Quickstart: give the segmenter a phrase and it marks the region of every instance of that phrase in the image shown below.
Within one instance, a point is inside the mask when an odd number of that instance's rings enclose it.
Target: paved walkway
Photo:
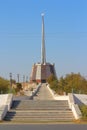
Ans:
[[[42,84],[42,85],[39,91],[35,97],[34,96],[34,100],[54,100],[52,95],[48,89],[46,85],[47,84]]]

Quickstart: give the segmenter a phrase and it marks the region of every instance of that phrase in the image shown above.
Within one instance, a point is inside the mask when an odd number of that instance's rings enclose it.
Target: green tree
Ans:
[[[81,73],[76,74],[72,73],[71,74],[67,74],[64,79],[63,77],[62,80],[60,77],[59,84],[60,89],[62,85],[63,90],[67,93],[72,93],[70,92],[79,93],[87,93],[87,81],[84,77],[79,74]]]
[[[47,79],[49,80],[47,80],[50,85],[50,86],[56,93],[61,94],[64,92],[68,93],[67,94],[72,92],[75,93],[87,94],[87,81],[83,76],[82,77],[80,73],[74,74],[76,73],[70,73],[72,74],[68,74],[64,77],[61,77],[61,78],[57,80],[57,78],[53,75],[52,75]]]
[[[52,74],[53,75],[49,76],[49,79],[48,77],[47,81],[50,85],[50,88],[54,90],[56,93],[58,90],[58,81],[56,77]]]
[[[56,93],[58,89],[58,82],[59,81],[55,80],[51,82],[50,85],[51,89],[53,89]]]
[[[16,83],[16,89],[15,87],[16,92],[20,92],[21,89],[22,91],[22,84],[20,83]]]
[[[5,78],[0,77],[0,93],[8,93],[9,89],[9,85],[10,85],[8,80],[4,79]]]
[[[47,81],[49,84],[54,81],[58,79],[52,74],[48,77]]]

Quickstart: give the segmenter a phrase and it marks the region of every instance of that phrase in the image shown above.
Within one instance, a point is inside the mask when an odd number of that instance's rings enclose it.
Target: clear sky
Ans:
[[[30,76],[31,68],[32,68],[32,64],[40,61],[41,41],[41,23],[42,25],[41,13],[44,12],[45,14],[45,29],[46,49],[47,61],[55,64],[56,69],[58,77],[63,76],[68,73],[74,72],[76,73],[80,72],[83,76],[87,76],[87,0],[0,0],[0,76],[2,76],[6,78],[9,78],[9,73],[12,72],[13,74],[13,78],[16,78],[19,73],[22,79],[23,75]]]

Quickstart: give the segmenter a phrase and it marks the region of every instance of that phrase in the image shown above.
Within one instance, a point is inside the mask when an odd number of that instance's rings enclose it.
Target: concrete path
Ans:
[[[34,96],[34,100],[54,100],[52,95],[48,89],[46,85],[47,84],[42,84],[42,85],[39,91],[35,97]]]

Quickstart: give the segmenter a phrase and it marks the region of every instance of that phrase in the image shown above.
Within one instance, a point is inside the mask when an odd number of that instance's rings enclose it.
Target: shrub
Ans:
[[[1,77],[0,78],[0,93],[8,93],[9,87],[9,81]]]
[[[87,120],[87,106],[86,105],[82,105],[81,107],[80,105],[80,109],[82,113],[83,118],[86,118]]]

